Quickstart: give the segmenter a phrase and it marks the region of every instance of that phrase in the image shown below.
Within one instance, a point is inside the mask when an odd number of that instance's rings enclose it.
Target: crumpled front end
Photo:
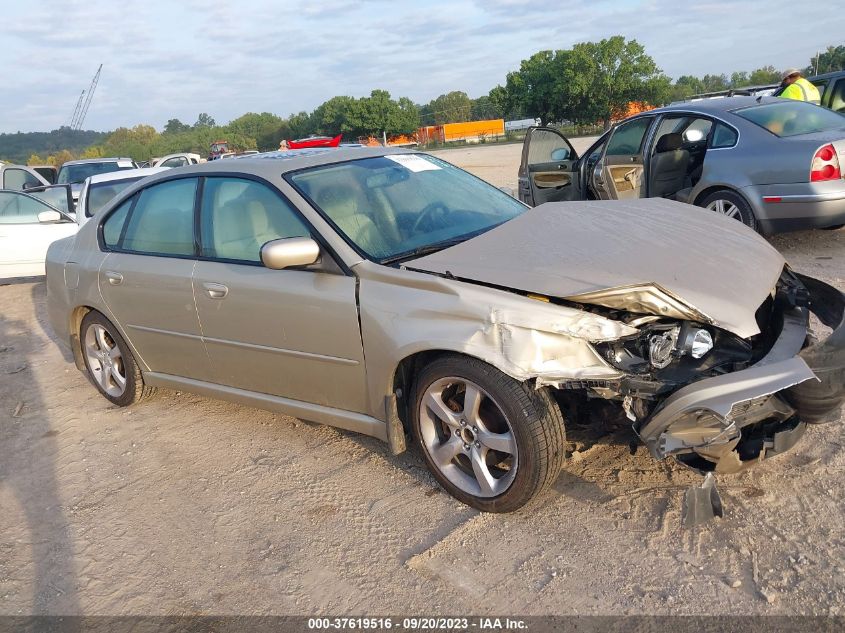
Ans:
[[[703,472],[733,473],[765,458],[788,450],[800,439],[809,423],[822,422],[837,418],[845,393],[845,295],[831,286],[814,279],[789,273],[793,283],[788,302],[781,287],[771,309],[771,319],[779,330],[773,344],[764,357],[748,368],[692,382],[671,394],[634,426],[654,457],[663,458],[672,455],[684,464]],[[823,342],[808,341],[809,312],[834,331]]]

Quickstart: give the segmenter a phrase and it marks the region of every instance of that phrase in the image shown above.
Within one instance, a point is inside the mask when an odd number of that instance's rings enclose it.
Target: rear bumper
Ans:
[[[757,187],[748,187],[743,190],[743,195],[752,203],[759,227],[764,234],[830,227],[845,224],[845,189],[819,192],[811,190],[812,184],[803,185],[769,185]]]
[[[698,381],[675,392],[642,424],[638,432],[655,458],[673,455],[686,464],[703,471],[735,472],[768,456],[782,452],[794,446],[808,424],[836,418],[845,396],[845,295],[823,282],[798,275],[810,294],[810,308],[823,323],[835,330],[826,340],[806,346],[809,317],[808,308],[791,308],[783,312],[783,324],[779,337],[767,355],[755,365],[744,370]]]

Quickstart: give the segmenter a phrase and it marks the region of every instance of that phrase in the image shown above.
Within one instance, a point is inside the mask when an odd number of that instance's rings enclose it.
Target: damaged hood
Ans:
[[[549,203],[536,207],[488,232],[448,249],[405,263],[405,268],[454,276],[460,279],[640,313],[705,321],[745,338],[760,332],[755,319],[755,312],[773,289],[785,264],[783,257],[760,236],[736,220],[694,206],[662,199],[641,199],[629,201],[593,201]]]

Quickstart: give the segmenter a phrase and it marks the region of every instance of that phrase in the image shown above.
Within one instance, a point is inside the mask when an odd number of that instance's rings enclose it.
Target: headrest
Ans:
[[[658,153],[672,151],[680,149],[683,143],[683,136],[679,133],[668,133],[662,136],[661,136],[656,145],[655,152]]]
[[[315,201],[333,220],[353,215],[358,212],[358,207],[356,197],[356,192],[350,187],[346,185],[330,185],[323,188],[317,195]]]

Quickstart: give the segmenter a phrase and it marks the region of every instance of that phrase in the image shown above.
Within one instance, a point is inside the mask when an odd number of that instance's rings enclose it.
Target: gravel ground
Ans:
[[[680,508],[684,490],[699,479],[673,463],[653,461],[642,447],[632,456],[625,426],[606,423],[595,429],[569,428],[571,456],[553,489],[532,512],[484,516],[443,494],[414,452],[394,457],[376,440],[266,412],[168,390],[135,407],[121,410],[100,397],[54,342],[46,320],[44,283],[0,286],[0,613],[5,614],[493,614],[837,614],[845,606],[844,455],[842,422],[812,428],[795,450],[739,475],[719,478],[727,515],[695,530],[681,528]],[[798,269],[845,288],[845,231],[783,235],[771,241]],[[519,144],[444,151],[441,155],[498,185],[515,187]]]

